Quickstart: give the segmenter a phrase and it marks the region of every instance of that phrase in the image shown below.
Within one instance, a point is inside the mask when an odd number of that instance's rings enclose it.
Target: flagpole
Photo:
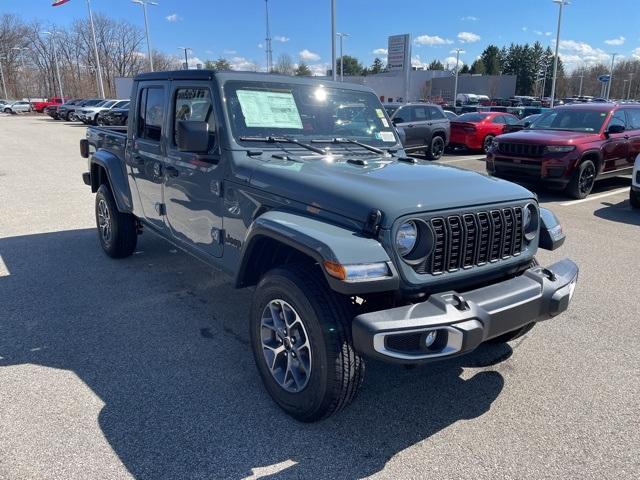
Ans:
[[[96,37],[94,24],[91,7],[91,0],[87,0],[87,5],[89,13],[90,22],[92,34],[93,41],[94,53],[96,61],[99,89],[99,93],[101,98],[105,98],[104,85],[103,86],[102,71],[98,51]]]

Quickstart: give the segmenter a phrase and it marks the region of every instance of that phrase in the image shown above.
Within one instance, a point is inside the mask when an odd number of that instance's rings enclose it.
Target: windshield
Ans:
[[[564,130],[580,132],[599,132],[607,116],[608,112],[579,109],[566,109],[564,110],[555,110],[544,113],[537,119],[533,123],[529,128],[533,130]]]
[[[470,113],[460,115],[456,120],[458,121],[465,122],[480,122],[486,119],[487,115],[488,114]]]
[[[238,143],[250,145],[239,138],[256,137],[288,137],[306,141],[349,137],[360,142],[375,146],[390,147],[397,143],[393,127],[388,120],[378,99],[373,93],[337,88],[328,88],[318,84],[313,85],[272,82],[229,81],[225,85],[225,98],[233,135]]]

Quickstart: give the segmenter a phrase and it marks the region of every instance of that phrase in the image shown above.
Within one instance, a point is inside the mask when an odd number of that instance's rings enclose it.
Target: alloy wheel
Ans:
[[[291,305],[281,299],[274,299],[267,304],[262,312],[260,330],[261,345],[266,364],[271,374],[278,384],[287,392],[294,393],[302,391],[309,381],[311,373],[311,347],[306,329],[300,316]]]
[[[483,146],[483,149],[485,153],[489,153],[488,152],[493,142],[494,137],[493,136],[489,136],[485,138]]]
[[[579,189],[582,194],[588,194],[591,190],[593,186],[595,179],[595,169],[593,165],[589,164],[583,169],[580,175],[579,182]]]
[[[432,149],[431,153],[433,158],[438,159],[443,154],[444,150],[444,142],[441,137],[435,137],[432,144]]]
[[[98,203],[97,209],[98,223],[100,234],[105,244],[108,245],[111,243],[112,237],[112,220],[108,205],[105,200],[101,198]]]

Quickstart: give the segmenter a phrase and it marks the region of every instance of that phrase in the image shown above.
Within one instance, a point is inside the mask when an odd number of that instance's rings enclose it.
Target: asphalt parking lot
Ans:
[[[529,334],[507,346],[484,347],[468,356],[412,370],[369,362],[363,391],[349,409],[325,421],[310,425],[297,423],[280,411],[263,390],[248,345],[247,313],[251,291],[235,291],[227,278],[149,234],[142,235],[135,255],[119,262],[107,258],[99,248],[93,217],[93,196],[80,178],[87,165],[77,150],[86,128],[37,116],[0,116],[0,478],[149,478],[353,478],[534,479],[637,478],[640,467],[640,307],[640,267],[640,213],[628,207],[628,177],[597,184],[595,192],[584,201],[572,201],[555,192],[538,191],[541,203],[551,208],[562,221],[569,239],[560,251],[539,253],[543,265],[568,255],[582,268],[571,310],[559,318],[537,326]],[[446,155],[440,163],[483,171],[483,159],[477,155]]]

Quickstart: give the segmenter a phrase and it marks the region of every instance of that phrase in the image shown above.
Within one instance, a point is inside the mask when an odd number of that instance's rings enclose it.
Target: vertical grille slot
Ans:
[[[479,223],[479,251],[477,261],[477,265],[483,265],[489,261],[489,255],[490,239],[492,235],[492,225],[489,219],[489,215],[485,212],[479,212],[477,216]]]
[[[523,211],[521,207],[516,207],[514,210],[514,219],[515,223],[514,232],[514,255],[521,253],[523,240]]]
[[[502,252],[504,232],[504,225],[502,216],[500,210],[493,210],[489,213],[491,222],[493,229],[493,234],[491,240],[490,252],[489,259],[491,262],[499,260],[502,256]]]
[[[463,238],[463,233],[461,219],[457,216],[451,216],[447,218],[448,247],[447,264],[447,269],[449,272],[454,271],[459,269]]]
[[[463,216],[464,227],[466,234],[466,247],[463,259],[462,268],[468,268],[474,265],[477,254],[478,238],[478,227],[475,215],[467,214]]]
[[[446,231],[444,218],[436,218],[431,220],[434,236],[434,250],[431,256],[431,273],[434,274],[443,273],[445,268],[446,252]]]

